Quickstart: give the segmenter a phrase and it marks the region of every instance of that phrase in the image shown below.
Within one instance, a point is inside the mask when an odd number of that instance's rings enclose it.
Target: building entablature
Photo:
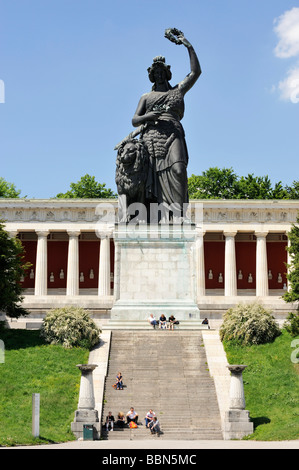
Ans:
[[[96,230],[98,224],[109,214],[111,222],[117,222],[118,199],[1,199],[0,204],[0,219],[4,221],[8,231],[19,231],[42,230],[46,226],[49,231],[79,230],[86,232]],[[189,215],[191,222],[200,226],[204,231],[215,232],[223,231],[250,232],[258,231],[277,232],[288,232],[297,219],[299,208],[299,201],[293,200],[191,200],[189,206]]]

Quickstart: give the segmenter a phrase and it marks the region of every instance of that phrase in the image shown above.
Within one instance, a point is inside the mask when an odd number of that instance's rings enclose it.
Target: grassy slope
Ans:
[[[41,340],[37,331],[15,330],[6,330],[0,337],[5,343],[5,362],[0,364],[0,445],[6,445],[27,444],[41,442],[60,442],[75,439],[70,429],[70,424],[74,417],[74,412],[77,408],[80,379],[80,371],[76,368],[76,364],[88,362],[89,350],[77,348],[66,350],[59,346],[47,345]],[[31,434],[32,416],[32,393],[40,393],[40,439],[33,439]]]
[[[264,345],[245,347],[240,347],[225,343],[224,345],[227,355],[230,364],[244,364],[248,365],[243,374],[246,406],[254,423],[255,429],[254,433],[248,439],[265,440],[290,440],[299,439],[299,364],[293,364],[290,357],[292,352],[291,343],[294,339],[284,330],[282,334],[272,343]]]

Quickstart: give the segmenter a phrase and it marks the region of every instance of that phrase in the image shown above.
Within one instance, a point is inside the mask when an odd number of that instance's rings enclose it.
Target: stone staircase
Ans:
[[[222,440],[221,423],[214,382],[209,373],[201,331],[179,330],[126,331],[114,330],[112,334],[108,371],[106,379],[103,406],[103,423],[110,410],[116,419],[119,410],[126,414],[132,405],[139,416],[137,429],[131,429],[127,426],[123,429],[115,427],[114,431],[107,433],[105,427],[102,428],[102,438],[112,440],[118,439],[139,440],[155,439],[178,440],[188,440],[213,439]],[[144,417],[150,408],[154,410],[160,422],[162,432],[160,436],[152,435],[145,425]],[[112,388],[118,371],[122,372],[124,384],[124,390],[116,390]]]

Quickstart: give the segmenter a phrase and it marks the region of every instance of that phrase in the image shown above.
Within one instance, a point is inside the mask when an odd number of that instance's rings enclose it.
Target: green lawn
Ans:
[[[5,362],[0,364],[0,446],[37,443],[58,442],[73,440],[74,436],[71,431],[70,425],[74,418],[74,413],[77,408],[81,373],[75,365],[88,362],[89,350],[77,348],[67,350],[59,346],[46,344],[39,336],[39,331],[13,330],[6,330],[0,333],[0,338],[5,342]],[[34,439],[31,434],[32,422],[32,393],[40,393],[40,439]]]
[[[295,350],[290,347],[294,339],[284,329],[282,333],[273,343],[263,345],[246,347],[235,346],[229,343],[224,344],[228,359],[230,364],[244,364],[248,365],[243,374],[246,407],[250,412],[250,416],[253,420],[255,429],[253,434],[248,439],[271,441],[272,440],[290,440],[299,439],[299,364],[294,364],[291,360],[291,353]]]

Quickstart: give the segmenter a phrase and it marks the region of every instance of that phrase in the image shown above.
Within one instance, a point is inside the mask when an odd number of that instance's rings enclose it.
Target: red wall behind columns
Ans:
[[[241,270],[243,275],[243,280],[237,280],[237,289],[256,289],[256,242],[236,242],[235,246],[236,248],[236,259],[237,279],[239,270]],[[250,272],[253,278],[253,282],[248,284],[248,278]]]
[[[79,276],[82,271],[84,275],[84,282],[79,282],[80,289],[87,288],[98,288],[99,257],[100,247],[100,241],[80,240],[79,243]],[[89,278],[91,268],[94,272],[94,279]]]
[[[48,271],[47,275],[48,283],[48,288],[66,288],[67,270],[68,246],[68,241],[56,241],[48,240],[47,250],[48,254]],[[80,284],[80,288],[98,288],[99,259],[100,245],[100,240],[93,241],[87,240],[79,240],[79,276],[82,271],[84,274],[84,282]],[[22,240],[22,244],[25,250],[24,261],[31,263],[35,276],[36,266],[36,261],[37,241]],[[114,250],[114,241],[111,239],[110,248],[110,272],[114,273],[114,261],[115,257]],[[29,279],[30,269],[27,274],[22,285],[25,288],[34,288],[35,284],[35,279]],[[94,271],[94,279],[89,279],[89,274],[91,267]],[[62,281],[59,275],[62,268],[64,271],[64,278]],[[52,271],[54,275],[54,282],[50,282],[50,275]],[[113,288],[113,281],[110,286]]]
[[[210,241],[208,242],[204,242],[205,269],[206,289],[224,288],[224,269],[225,247],[225,243],[221,241],[222,242],[216,242]],[[211,268],[213,273],[213,280],[208,279],[208,273]],[[223,276],[223,283],[218,283],[218,277],[221,272]]]
[[[68,246],[68,241],[56,241],[48,240],[47,250],[48,256],[47,255],[48,265],[48,288],[66,288],[67,270]],[[64,272],[64,279],[60,279],[60,272],[62,268]],[[52,271],[54,275],[54,282],[50,282],[50,275]]]
[[[287,269],[285,265],[287,262],[287,253],[286,249],[287,245],[287,242],[267,242],[267,251],[268,269],[272,271],[272,280],[269,280],[269,289],[283,289],[283,284],[287,282],[286,277],[286,273]],[[278,277],[278,273],[281,273],[282,277],[282,283],[277,282]]]
[[[24,260],[25,262],[29,262],[33,265],[32,268],[34,271],[34,276],[35,274],[36,268],[35,270],[36,263],[36,259],[37,241],[23,241],[22,239],[22,244],[25,250],[25,255]],[[23,288],[34,288],[35,284],[35,278],[30,280],[29,276],[31,268],[27,271],[27,275],[26,275],[23,283],[21,283]]]

